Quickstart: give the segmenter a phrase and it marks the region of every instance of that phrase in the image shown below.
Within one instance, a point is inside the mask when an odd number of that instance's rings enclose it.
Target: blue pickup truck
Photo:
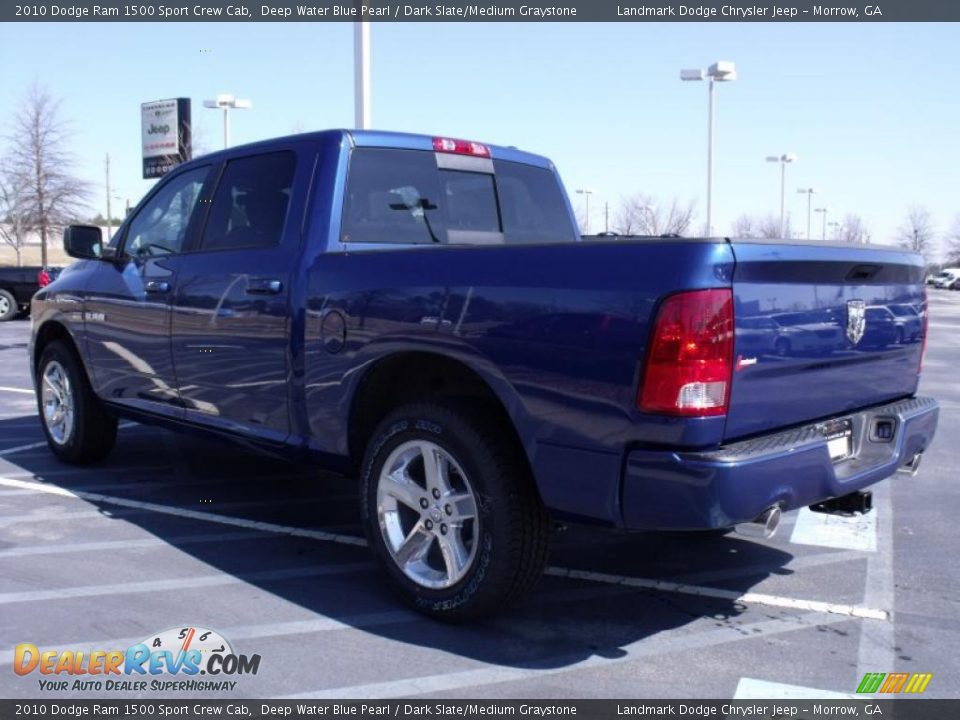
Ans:
[[[97,227],[73,226],[64,231],[65,250],[79,260],[34,297],[30,356],[43,428],[54,455],[72,464],[102,460],[113,446],[119,417],[217,437],[359,478],[362,518],[372,549],[400,593],[423,612],[450,620],[481,616],[518,597],[536,581],[545,564],[552,523],[574,521],[628,530],[721,530],[737,526],[771,534],[783,511],[810,505],[827,512],[868,511],[870,486],[899,471],[914,472],[937,426],[937,402],[916,395],[926,332],[923,266],[920,256],[891,248],[797,244],[716,238],[580,237],[563,187],[551,161],[516,149],[448,138],[365,131],[323,131],[237,147],[183,163],[155,186],[106,246]],[[911,305],[925,322],[919,335],[871,343],[871,307]],[[787,312],[807,315],[800,333],[777,321]]]

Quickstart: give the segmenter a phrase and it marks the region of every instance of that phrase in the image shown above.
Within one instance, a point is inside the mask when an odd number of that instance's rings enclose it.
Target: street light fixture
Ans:
[[[824,207],[820,208],[815,208],[814,212],[818,213],[822,213],[822,235],[821,240],[825,241],[826,233],[827,216],[828,212],[828,208]]]
[[[591,189],[586,189],[578,188],[575,192],[585,197],[585,210],[584,235],[589,234],[590,220],[590,195],[595,192]]]
[[[839,240],[840,234],[842,227],[842,223],[838,221],[832,221],[827,224],[833,229],[833,240]]]
[[[229,110],[234,109],[250,109],[253,103],[248,99],[239,99],[230,94],[218,94],[215,100],[204,100],[204,107],[214,109],[223,109],[223,118],[224,148],[229,147]]]
[[[807,197],[807,223],[806,238],[808,242],[811,238],[811,217],[812,195],[818,192],[816,189],[811,187],[812,188],[804,188],[796,190],[798,194],[805,194]]]
[[[779,156],[767,156],[765,161],[769,162],[780,163],[781,169],[781,191],[780,214],[780,236],[782,239],[785,235],[785,171],[786,165],[798,161],[798,156],[793,153],[786,153]]]
[[[714,122],[714,82],[729,82],[737,79],[735,64],[730,61],[717,61],[706,69],[682,69],[680,75],[681,80],[686,82],[708,80],[708,137],[707,160],[707,185],[705,235],[712,236],[712,195],[713,173],[713,144]]]

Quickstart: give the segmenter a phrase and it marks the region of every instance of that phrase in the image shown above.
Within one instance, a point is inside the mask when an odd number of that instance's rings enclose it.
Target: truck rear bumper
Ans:
[[[671,530],[720,528],[751,520],[773,505],[788,511],[850,493],[883,480],[913,462],[915,457],[927,449],[936,431],[939,407],[933,398],[917,397],[860,410],[839,419],[850,419],[850,457],[835,462],[831,458],[823,421],[781,432],[736,442],[708,452],[690,453],[638,449],[629,453],[625,468],[622,501],[624,524],[628,530]]]

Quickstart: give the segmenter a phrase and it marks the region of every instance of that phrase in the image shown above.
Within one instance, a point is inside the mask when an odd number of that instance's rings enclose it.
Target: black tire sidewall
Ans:
[[[14,296],[9,292],[5,290],[0,290],[0,295],[6,298],[9,304],[8,310],[4,313],[0,315],[0,322],[12,320],[18,315],[20,308]]]
[[[474,427],[459,415],[440,406],[422,405],[405,408],[388,416],[374,434],[365,457],[361,475],[361,514],[368,540],[378,560],[406,600],[422,611],[450,619],[474,614],[474,609],[492,603],[491,593],[510,571],[509,563],[502,553],[506,539],[503,527],[508,521],[499,510],[502,503],[496,502],[497,495],[502,492],[500,472],[495,460]],[[446,589],[431,589],[419,585],[409,578],[395,562],[381,534],[377,514],[377,482],[384,463],[395,448],[406,442],[419,439],[433,442],[452,456],[467,475],[476,500],[480,534],[472,566],[458,583]]]
[[[87,429],[82,425],[91,421],[85,372],[73,352],[61,342],[57,341],[51,343],[44,349],[37,367],[37,403],[43,432],[52,451],[57,457],[68,462],[79,462],[84,456],[83,439]],[[46,423],[43,406],[42,393],[43,373],[47,365],[54,360],[60,363],[67,374],[71,386],[74,409],[74,423],[71,434],[66,443],[59,444],[53,440]]]

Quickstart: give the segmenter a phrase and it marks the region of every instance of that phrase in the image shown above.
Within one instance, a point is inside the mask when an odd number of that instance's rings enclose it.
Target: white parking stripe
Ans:
[[[0,386],[0,391],[5,392],[26,394],[33,395],[34,391],[31,389],[27,389],[12,387]]]
[[[251,531],[242,532],[211,534],[198,534],[168,538],[144,538],[136,539],[130,538],[121,540],[80,543],[58,543],[17,547],[0,551],[0,559],[18,557],[82,552],[121,551],[158,547],[178,547],[182,545],[215,542],[224,542],[257,538],[261,534]]]
[[[33,443],[0,450],[0,457],[24,451],[48,446],[46,440]]]
[[[857,699],[856,693],[843,693],[782,683],[771,682],[750,678],[740,678],[732,700],[751,700],[758,699],[781,700],[789,700],[798,699],[802,700],[835,699]]]
[[[20,489],[34,489],[38,492],[76,498],[92,502],[112,505],[179,517],[275,533],[358,546],[366,546],[366,541],[362,538],[354,536],[257,521],[241,518],[191,510],[173,506],[104,495],[92,492],[74,491],[55,486],[10,478],[0,477],[0,485]]]
[[[111,584],[4,593],[0,594],[0,605],[28,602],[32,603],[36,602],[113,595],[121,595],[147,593],[211,587],[252,582],[276,581],[328,575],[338,575],[372,569],[372,563],[365,562],[282,569],[235,575],[226,573],[219,573],[211,575],[138,582],[127,582]]]
[[[878,545],[877,552],[868,556],[864,598],[864,603],[883,603],[888,607],[894,608],[895,592],[892,484],[882,483],[873,490],[879,511],[871,514],[878,514]],[[897,645],[893,623],[888,626],[861,627],[860,631],[857,662],[857,671],[859,678],[876,668],[882,670],[895,667],[897,653],[895,649]]]
[[[672,576],[666,579],[676,582],[687,584],[714,582],[754,575],[769,575],[772,571],[770,564],[758,563],[760,564],[745,565]],[[803,568],[817,567],[851,561],[862,560],[864,556],[860,553],[855,551],[840,551],[795,557],[780,569],[794,571]]]
[[[545,572],[551,575],[624,586],[727,600],[738,603],[755,604],[869,619],[888,620],[889,612],[883,609],[798,599],[759,593],[743,593],[711,587],[690,585],[667,581],[590,572],[566,568],[548,567]],[[0,477],[0,485],[17,488],[35,488],[41,492],[198,520],[358,546],[367,546],[366,540],[355,536],[263,522],[211,513],[200,512],[156,503],[150,503],[87,492],[69,490],[45,484]]]
[[[546,569],[546,573],[555,576],[668,592],[726,600],[734,603],[753,604],[878,620],[889,620],[889,612],[883,609],[785,597],[760,593],[739,593],[735,591],[704,586],[689,585],[668,581],[551,567]]]
[[[334,618],[328,617],[319,617],[311,619],[218,628],[228,640],[272,638],[293,635],[305,635],[343,630],[360,629],[404,623],[419,623],[428,625],[433,622],[413,610],[399,609],[389,611],[365,613]],[[553,591],[541,597],[539,601],[546,605],[594,601],[599,598],[610,598],[627,591],[612,588],[576,587],[571,589]],[[78,642],[68,639],[45,643],[51,647],[69,647],[76,650],[88,651],[104,647],[125,647],[143,640],[141,636],[91,640]],[[14,650],[0,651],[0,666],[10,665],[14,658]]]
[[[45,440],[29,444],[0,450],[0,457],[42,447],[46,447],[48,444]],[[118,425],[118,429],[124,429],[136,426],[139,423],[129,422],[123,422]]]
[[[480,668],[445,674],[334,688],[327,688],[281,696],[277,699],[354,699],[408,697],[444,691],[460,690],[501,683],[557,675],[595,667],[607,667],[637,660],[641,658],[716,646],[842,622],[843,618],[826,618],[812,614],[789,618],[770,620],[701,632],[691,631],[686,628],[658,633],[656,644],[644,637],[617,650],[621,655],[611,658],[592,655],[584,660],[580,655],[565,655],[531,661],[538,667],[508,667],[488,665]],[[471,696],[469,692],[460,694]]]
[[[875,552],[877,548],[877,518],[878,510],[862,515],[847,517],[814,512],[807,508],[801,508],[790,539],[790,543],[871,552]]]

